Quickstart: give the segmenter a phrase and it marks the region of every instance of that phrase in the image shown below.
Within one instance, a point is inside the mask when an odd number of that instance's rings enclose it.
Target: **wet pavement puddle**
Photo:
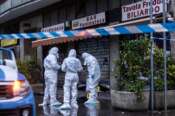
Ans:
[[[175,116],[175,110],[171,110],[167,112],[167,114],[165,114],[165,113],[160,111],[156,111],[153,113],[152,113],[149,111],[142,111],[136,112],[124,111],[112,108],[110,100],[104,99],[100,99],[100,103],[96,105],[84,105],[85,99],[84,100],[83,98],[78,100],[79,108],[73,108],[70,110],[60,110],[53,108],[55,109],[50,109],[47,107],[38,107],[37,105],[37,116]],[[42,99],[42,96],[37,95],[36,98],[36,104],[41,103]]]

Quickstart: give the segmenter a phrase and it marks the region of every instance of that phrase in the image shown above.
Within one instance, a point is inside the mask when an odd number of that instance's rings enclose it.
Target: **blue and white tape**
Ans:
[[[175,32],[175,22],[170,22],[172,23],[160,24],[162,23],[150,24],[137,25],[131,26],[119,26],[105,27],[93,29],[87,29],[81,30],[67,31],[49,32],[44,32],[30,33],[26,33],[8,34],[0,34],[0,39],[33,39],[37,38],[38,39],[55,38],[62,38],[81,37],[98,36],[103,36],[116,35],[129,34],[146,33],[155,32],[153,33],[166,32]]]

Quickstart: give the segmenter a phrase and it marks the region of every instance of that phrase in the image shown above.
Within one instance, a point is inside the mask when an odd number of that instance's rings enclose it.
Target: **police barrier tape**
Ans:
[[[166,32],[175,32],[175,22],[170,22],[172,23],[160,24],[162,23],[148,24],[137,25],[129,26],[118,26],[104,27],[93,29],[74,30],[69,31],[65,31],[49,32],[44,32],[30,33],[26,33],[8,34],[0,34],[0,39],[32,39],[39,38],[37,39],[55,38],[63,38],[80,37],[84,37],[89,38],[87,37],[102,36],[116,35],[129,34],[146,33],[155,32],[153,33]]]

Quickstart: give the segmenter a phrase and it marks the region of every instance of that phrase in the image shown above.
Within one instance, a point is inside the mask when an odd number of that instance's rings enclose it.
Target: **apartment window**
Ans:
[[[109,0],[109,10],[115,9],[116,8],[120,8],[120,0]]]
[[[11,1],[7,1],[3,2],[0,6],[0,13],[4,12],[9,9],[11,8]]]
[[[53,11],[46,12],[43,16],[43,20],[44,24],[43,22],[44,27],[45,27],[57,24],[58,22],[57,12],[59,12],[57,10],[53,10]]]
[[[97,12],[102,12],[106,11],[108,7],[108,2],[110,1],[106,0],[97,0]]]
[[[58,23],[60,23],[65,22],[66,18],[66,8],[64,7],[60,7],[62,8],[58,9]]]
[[[76,19],[75,18],[75,5],[71,5],[66,8],[66,12],[67,18],[65,19],[70,20]]]
[[[51,24],[51,17],[50,13],[45,13],[43,16],[43,23],[44,27],[50,26]]]
[[[0,3],[0,5],[4,3],[6,0],[1,0]]]
[[[76,3],[76,14],[77,18],[84,17],[85,16],[86,6],[86,0],[77,0]]]
[[[140,1],[143,1],[141,0],[121,0],[121,4],[124,5],[130,4],[133,3]]]
[[[86,7],[86,15],[91,15],[96,13],[96,0],[87,0]]]
[[[58,21],[57,10],[53,10],[55,11],[52,11],[51,16],[51,25],[54,25],[58,23]]]

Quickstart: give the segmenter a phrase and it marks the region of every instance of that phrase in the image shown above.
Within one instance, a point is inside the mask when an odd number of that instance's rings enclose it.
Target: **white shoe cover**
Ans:
[[[61,106],[62,103],[58,101],[50,105],[56,107],[58,106]]]
[[[100,102],[98,100],[90,99],[88,100],[83,104],[98,104]]]
[[[71,108],[70,104],[66,103],[65,103],[58,109],[63,110],[70,110]]]

